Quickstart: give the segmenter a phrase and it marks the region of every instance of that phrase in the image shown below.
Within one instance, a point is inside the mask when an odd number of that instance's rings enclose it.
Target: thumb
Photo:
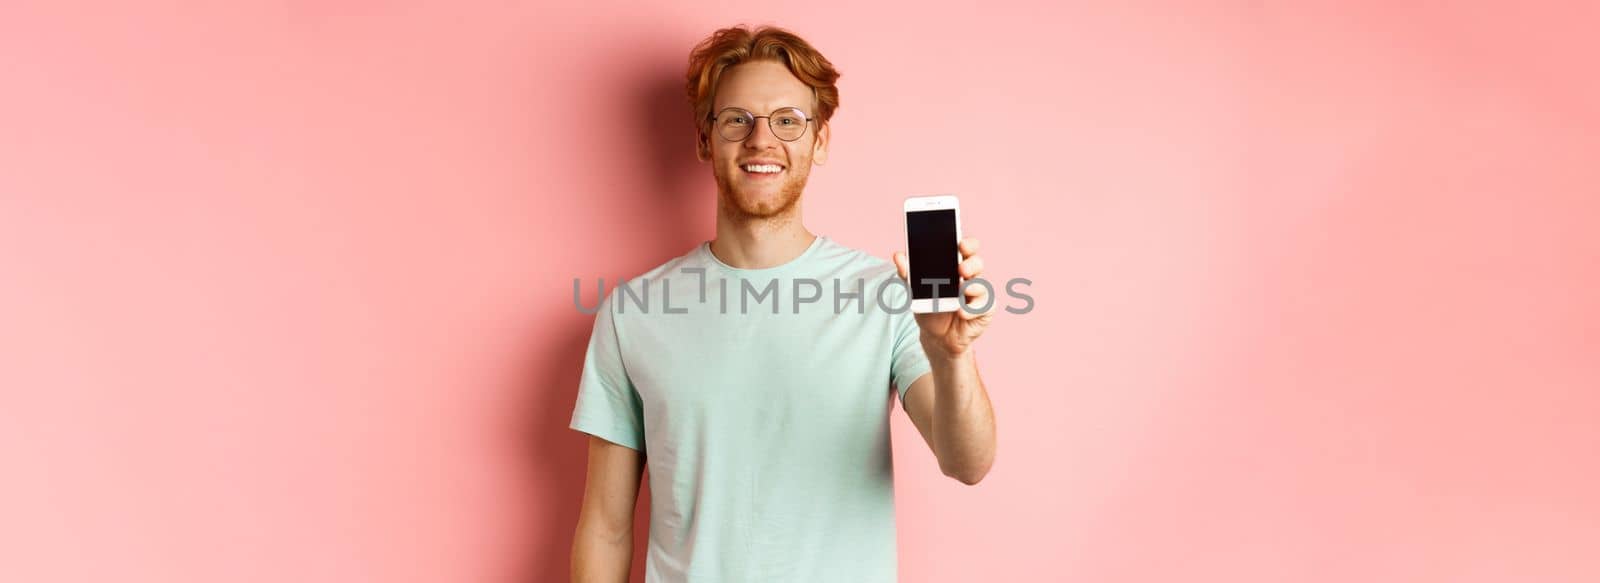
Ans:
[[[898,273],[901,279],[909,281],[908,268],[908,258],[905,252],[895,252],[892,257]]]

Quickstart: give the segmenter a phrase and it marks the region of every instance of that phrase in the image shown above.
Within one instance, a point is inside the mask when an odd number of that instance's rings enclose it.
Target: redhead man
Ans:
[[[836,69],[809,43],[785,29],[734,27],[717,31],[692,50],[686,91],[697,123],[697,156],[711,166],[718,192],[715,238],[613,290],[598,310],[570,427],[590,436],[587,481],[573,548],[573,582],[626,582],[633,550],[633,512],[644,468],[648,466],[652,497],[645,571],[649,583],[893,583],[897,577],[889,417],[896,396],[948,477],[976,485],[990,469],[996,450],[994,415],[971,348],[990,321],[989,309],[911,315],[903,283],[907,262],[903,252],[888,262],[813,233],[802,223],[801,198],[811,169],[828,161],[829,120],[839,105]],[[976,239],[960,241],[962,278],[977,278],[983,269]],[[968,306],[993,306],[982,285],[967,288]]]

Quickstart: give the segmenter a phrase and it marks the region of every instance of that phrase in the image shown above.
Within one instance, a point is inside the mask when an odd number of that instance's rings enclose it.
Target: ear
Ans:
[[[710,151],[707,136],[705,133],[697,130],[696,147],[696,156],[698,161],[705,162],[710,159]]]
[[[829,126],[824,125],[817,131],[817,139],[814,145],[812,157],[813,164],[821,166],[826,164],[828,157],[828,145],[831,135],[831,130]]]

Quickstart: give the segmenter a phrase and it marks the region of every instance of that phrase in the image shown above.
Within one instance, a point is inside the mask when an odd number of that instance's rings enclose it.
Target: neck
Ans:
[[[719,206],[716,228],[716,237],[711,243],[711,252],[726,265],[741,269],[761,269],[782,265],[801,255],[813,242],[816,236],[805,228],[800,219],[799,205],[797,203],[790,211],[774,217],[751,217]]]

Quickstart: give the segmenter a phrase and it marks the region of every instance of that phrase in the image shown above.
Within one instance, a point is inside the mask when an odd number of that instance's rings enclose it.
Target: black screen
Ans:
[[[938,284],[939,297],[954,298],[958,295],[958,273],[959,259],[957,245],[956,210],[942,210],[906,212],[907,222],[912,299],[929,299],[934,297],[933,284],[924,280],[930,279],[941,279],[946,280]]]

